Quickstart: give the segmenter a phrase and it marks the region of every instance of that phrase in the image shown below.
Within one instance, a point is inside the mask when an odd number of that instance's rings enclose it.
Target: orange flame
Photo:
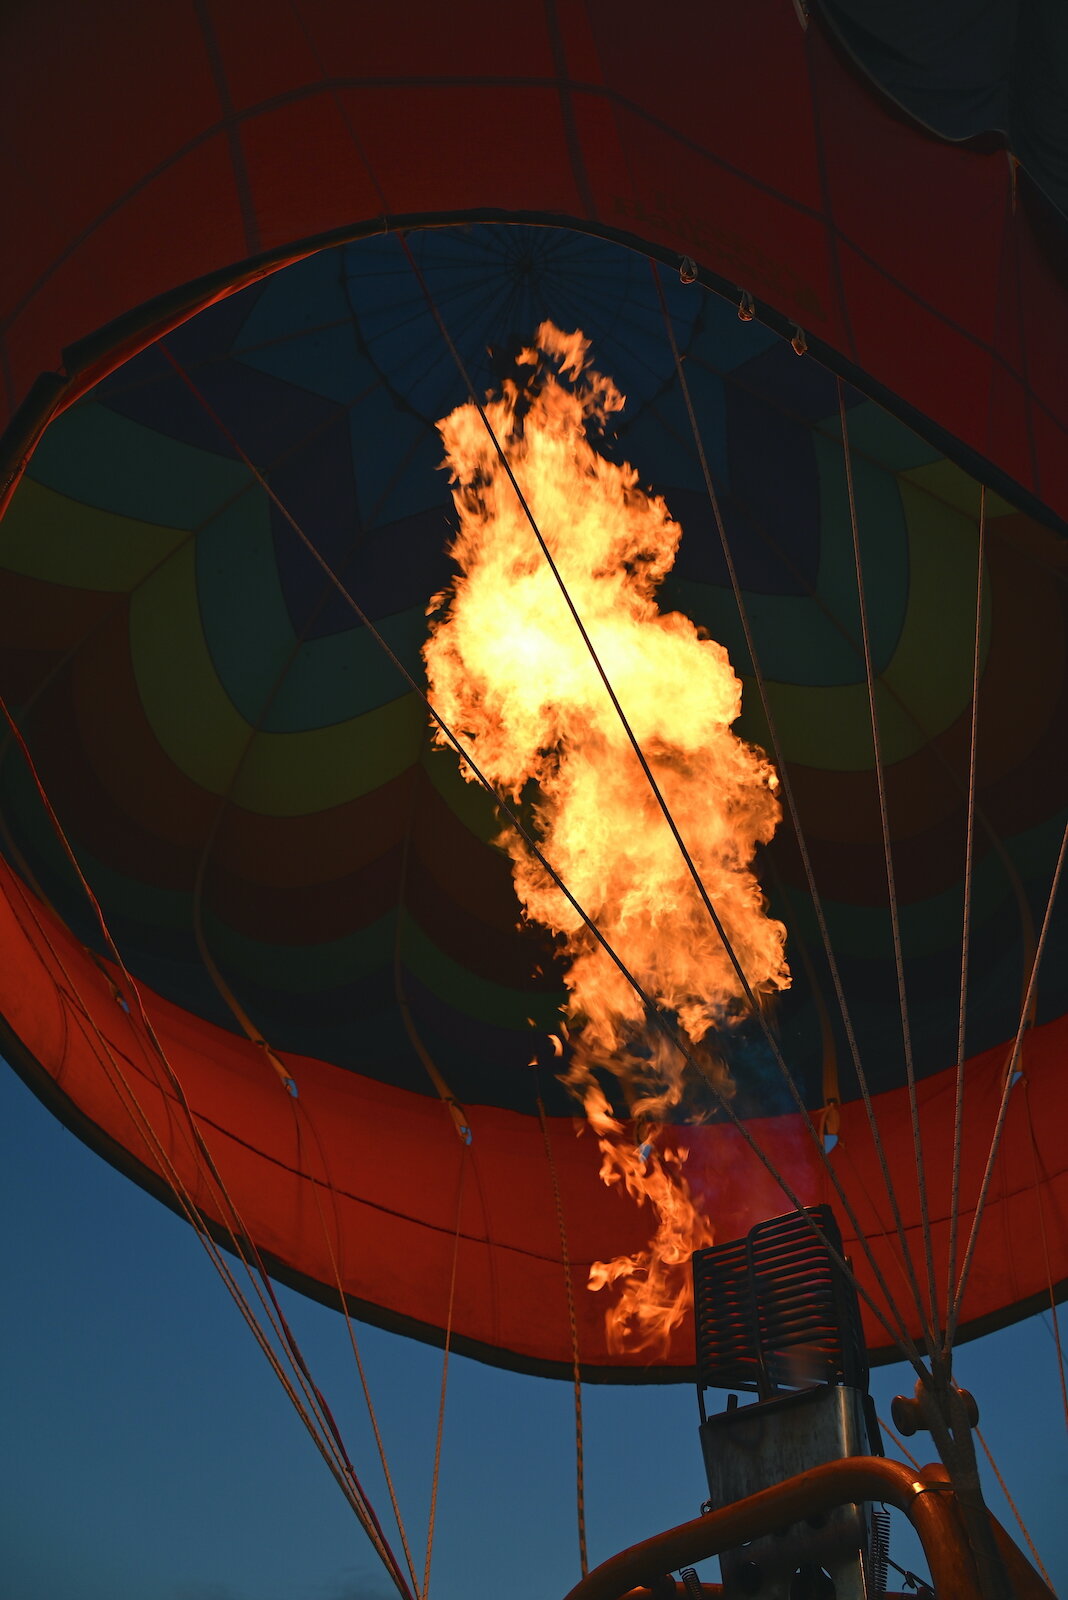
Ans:
[[[487,777],[515,800],[532,797],[534,825],[549,861],[655,1004],[676,1017],[690,1056],[729,1093],[728,1079],[707,1038],[749,1009],[743,990],[478,411],[465,404],[440,422],[460,528],[450,551],[460,570],[449,591],[431,601],[432,624],[425,654],[432,703]],[[662,499],[642,490],[635,467],[606,460],[589,438],[625,401],[611,380],[588,367],[588,340],[544,322],[517,360],[525,381],[507,380],[485,413],[687,846],[753,992],[761,997],[789,985],[782,925],[769,917],[751,864],[757,844],[770,839],[780,818],[776,775],[766,756],[731,732],[742,692],[724,649],[679,613],[661,613],[653,595],[673,564],[681,532]],[[689,1305],[689,1256],[713,1237],[682,1173],[685,1156],[651,1129],[684,1100],[687,1059],[650,1026],[639,996],[520,838],[509,831],[500,841],[511,853],[516,890],[526,914],[560,935],[569,958],[567,1017],[573,1057],[566,1081],[582,1104],[602,1150],[601,1177],[654,1208],[659,1226],[646,1252],[593,1266],[589,1287],[623,1283],[607,1319],[611,1348],[663,1350]],[[615,1077],[635,1128],[629,1138],[595,1074],[603,1069]]]

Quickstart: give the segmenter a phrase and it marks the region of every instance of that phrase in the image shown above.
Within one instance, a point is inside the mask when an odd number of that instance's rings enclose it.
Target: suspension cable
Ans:
[[[868,1304],[878,1321],[921,1377],[926,1371],[833,1168],[829,1169],[836,1188],[899,1329],[895,1332],[870,1294],[807,1212],[803,1201],[760,1146],[723,1091],[679,1037],[677,1029],[627,967],[595,922],[591,919],[509,803],[484,774],[429,699],[425,688],[417,681],[299,523],[164,342],[160,340],[159,349],[260,484],[292,531],[425,707],[444,736],[531,851],[600,946],[638,996],[653,1023],[678,1053],[708,1084],[727,1117],[809,1227]],[[822,1143],[793,1081],[767,1023],[758,1009],[757,1014],[786,1083],[790,1085],[817,1151],[822,1151]]]
[[[1066,823],[1055,867],[1015,1038],[1005,1066],[1000,1103],[987,1157],[967,1246],[946,1328],[946,1350],[951,1349],[996,1161],[1006,1120],[1010,1094],[1015,1081],[1025,1033],[1032,1017],[1039,970],[1052,920],[1053,909],[1068,847],[1068,823]]]
[[[972,905],[979,696],[981,665],[983,582],[984,574],[986,521],[986,487],[981,484],[978,530],[975,620],[965,853],[961,971],[960,980],[953,1147],[946,1297],[947,1313],[951,1304],[957,1267],[957,1259],[963,1131],[963,1107],[965,1082],[966,1024]]]
[[[242,1262],[277,1338],[288,1351],[295,1378],[339,1453],[346,1475],[352,1479],[386,1550],[388,1546],[352,1466],[326,1401],[313,1380],[279,1303],[256,1244],[247,1229],[203,1137],[181,1083],[146,1012],[140,990],[121,957],[100,904],[85,875],[42,782],[29,748],[6,703],[0,698],[0,711],[21,751],[43,807],[58,840],[92,908],[107,947],[133,1001],[135,1010],[127,1006],[131,1020],[136,1016],[149,1049],[149,1059],[155,1059],[162,1067],[183,1115],[193,1160],[214,1190],[234,1252]],[[391,1551],[386,1564],[408,1592]]]
[[[20,898],[66,984],[77,1022],[114,1092],[140,1134],[169,1187],[295,1409],[395,1583],[398,1579],[392,1554],[352,1466],[316,1416],[305,1406],[211,1233],[112,1048],[85,1001],[32,901],[19,883]],[[232,1230],[223,1224],[236,1254],[251,1276],[251,1269]],[[397,1586],[405,1600],[412,1600],[403,1579]],[[305,1387],[299,1369],[294,1366],[294,1375],[301,1387]]]
[[[1033,1183],[1039,1214],[1039,1224],[1050,1305],[1052,1328],[1064,1421],[1068,1432],[1068,1390],[1060,1328],[1059,1311],[1055,1294],[1038,1157],[1038,1152],[1030,1101],[1030,1084],[1025,1074],[1023,1086],[1032,1163]]]
[[[564,1273],[572,1359],[575,1426],[576,1488],[576,1506],[581,1574],[584,1578],[589,1571],[585,1508],[584,1440],[582,1382],[577,1318],[565,1216],[558,1174],[553,1154],[546,1111],[539,1091],[536,1102],[550,1176],[561,1246],[561,1258]]]
[[[431,1567],[435,1529],[448,1379],[450,1359],[464,1187],[470,1153],[469,1146],[463,1145],[458,1185],[446,1325],[444,1331],[444,1342],[429,1511],[424,1571],[420,1600],[429,1600]]]
[[[767,687],[714,480],[657,265],[650,261],[660,308],[716,528],[774,752],[778,774],[793,827],[851,1055],[898,1236],[903,1261],[910,1261],[904,1226],[871,1095],[826,918],[785,756],[781,745]],[[918,1301],[919,1290],[913,1275],[906,1270],[910,1288]]]
[[[872,647],[860,545],[859,525],[843,384],[840,377],[835,376],[856,576],[875,770],[897,982],[898,997],[914,1149],[930,1307],[930,1323],[925,1313],[918,1282],[915,1286],[916,1300],[932,1359],[935,1355],[938,1320],[938,1307],[925,1170],[905,980],[904,963],[876,695]],[[910,1277],[915,1277],[910,1256],[906,1256]]]
[[[1055,1593],[1053,1582],[1041,1558],[1006,1482],[980,1429],[976,1424],[974,1430],[1004,1497],[1014,1517],[1039,1571],[1051,1593]]]
[[[920,1462],[912,1455],[903,1442],[885,1420],[882,1416],[877,1416],[877,1421],[882,1432],[888,1436],[901,1453],[918,1472],[922,1470]]]
[[[317,1181],[309,1175],[318,1213],[331,1262],[339,1304],[344,1320],[388,1495],[401,1542],[415,1600],[423,1600],[402,1514],[356,1332],[344,1287],[338,1254],[323,1211]],[[299,1151],[302,1145],[301,1122],[305,1121],[317,1148],[326,1186],[330,1195],[334,1214],[334,1231],[340,1243],[340,1221],[337,1208],[338,1197],[318,1130],[303,1101],[298,1098],[293,1101]]]

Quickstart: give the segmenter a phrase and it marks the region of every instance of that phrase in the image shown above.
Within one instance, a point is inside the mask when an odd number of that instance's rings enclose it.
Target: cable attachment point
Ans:
[[[840,1129],[841,1119],[838,1099],[828,1098],[827,1102],[818,1114],[816,1121],[817,1130],[825,1151],[829,1153],[837,1145]]]
[[[919,1431],[930,1431],[925,1416],[921,1382],[917,1381],[915,1397],[900,1395],[894,1397],[891,1404],[891,1414],[896,1430],[906,1437],[911,1437]],[[969,1391],[954,1386],[958,1397],[963,1404],[963,1413],[970,1427],[977,1428],[979,1420],[979,1412],[977,1402]]]
[[[792,347],[797,355],[801,356],[806,353],[808,348],[806,335],[803,330],[799,325],[795,325],[794,332],[791,342]]]
[[[742,290],[737,313],[739,321],[748,322],[755,318],[755,302],[751,292]]]
[[[698,277],[698,266],[692,257],[686,256],[680,259],[679,270],[680,281],[684,284],[690,284],[696,281]]]

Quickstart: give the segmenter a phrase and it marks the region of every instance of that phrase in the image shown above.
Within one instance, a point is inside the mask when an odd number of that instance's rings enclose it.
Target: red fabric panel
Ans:
[[[888,112],[813,26],[803,32],[788,0],[706,8],[681,27],[650,22],[648,6],[604,0],[509,10],[506,27],[489,0],[356,11],[344,0],[303,0],[300,6],[217,0],[194,10],[178,0],[110,6],[91,16],[72,0],[43,0],[10,23],[0,61],[0,148],[6,156],[3,204],[18,241],[0,266],[0,311],[8,411],[42,370],[59,368],[62,348],[157,295],[246,258],[253,246],[278,250],[307,235],[405,213],[483,208],[588,217],[684,254],[802,323],[902,398],[1068,516],[1065,361],[1068,351],[1068,304],[1025,209],[1012,209],[1008,161],[942,143]]]
[[[463,1196],[455,1332],[484,1353],[513,1352],[521,1364],[570,1363],[571,1349],[552,1183],[537,1119],[482,1106],[467,1107],[474,1137],[466,1157],[442,1103],[304,1058],[287,1059],[301,1094],[292,1101],[257,1048],[146,993],[145,1002],[227,1189],[258,1246],[292,1271],[328,1287],[334,1282],[325,1228],[329,1227],[347,1293],[415,1323],[441,1327],[445,1316],[461,1163],[470,1160]],[[224,1207],[194,1159],[185,1114],[131,1019],[116,1001],[107,979],[67,931],[4,868],[0,906],[0,1005],[26,1050],[44,1065],[71,1106],[151,1172],[161,1167],[132,1114],[127,1091],[115,1088],[93,1029],[97,1029],[199,1207],[219,1221]],[[1028,1095],[1035,1123],[1045,1222],[1055,1280],[1068,1276],[1068,1150],[1062,1137],[1067,1093],[1058,1066],[1068,1035],[1063,1021],[1036,1030],[1027,1041],[1026,1078],[1013,1089],[1005,1140],[965,1309],[966,1320],[982,1319],[1045,1289],[1046,1277],[1026,1115]],[[568,1119],[553,1119],[549,1132],[566,1215],[584,1364],[606,1368],[620,1364],[605,1348],[602,1297],[584,1290],[590,1261],[644,1245],[648,1221],[624,1195],[599,1183],[595,1142]],[[689,1152],[688,1171],[724,1239],[789,1206],[778,1187],[729,1125],[678,1131]],[[907,1304],[863,1111],[857,1103],[843,1109],[841,1138],[832,1158],[894,1291]],[[943,1287],[953,1104],[953,1071],[926,1081],[920,1090],[930,1200]],[[1003,1049],[970,1062],[963,1193],[974,1198],[996,1108]],[[751,1123],[754,1136],[805,1201],[834,1197],[819,1180],[807,1137],[793,1117]],[[914,1258],[921,1261],[907,1099],[903,1090],[880,1096],[877,1105]],[[669,1364],[684,1367],[692,1358],[692,1332],[681,1329]],[[847,1246],[866,1283],[872,1280],[846,1227]],[[868,1336],[876,1347],[886,1339],[869,1317]]]

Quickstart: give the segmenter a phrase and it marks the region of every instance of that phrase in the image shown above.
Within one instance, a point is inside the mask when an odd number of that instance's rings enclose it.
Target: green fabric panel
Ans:
[[[200,534],[197,541],[197,589],[202,626],[214,666],[229,699],[247,722],[271,732],[300,732],[344,722],[395,699],[409,687],[374,636],[361,626],[303,643],[296,637],[280,583],[273,536],[266,499],[243,497],[225,508]],[[424,608],[414,608],[376,622],[376,627],[419,682],[423,677],[420,649],[427,633]]]
[[[424,752],[423,763],[434,787],[449,808],[475,838],[485,842],[496,839],[506,824],[498,814],[495,803],[478,781],[468,783],[461,775],[458,759],[453,751],[431,746]]]
[[[248,975],[258,986],[277,989],[281,993],[313,994],[326,990],[341,988],[386,966],[390,969],[390,985],[396,911],[339,939],[314,944],[286,945],[256,941],[206,912],[205,927],[208,946],[213,956],[227,972]]]
[[[424,709],[414,695],[405,695],[348,723],[301,733],[276,734],[256,733],[230,700],[216,672],[201,629],[196,590],[195,552],[182,548],[140,588],[131,606],[131,649],[140,697],[158,739],[176,765],[192,780],[215,794],[229,793],[234,803],[264,815],[295,816],[327,809],[375,789],[411,765],[420,749]]]
[[[515,1031],[517,1015],[530,1019],[535,1029],[551,1030],[560,1024],[560,1001],[558,996],[516,991],[477,976],[459,965],[441,951],[412,918],[407,917],[402,930],[401,953],[404,964],[424,985],[452,1008],[466,1013],[477,1020]]]
[[[82,401],[51,424],[38,445],[33,456],[34,479],[81,502],[145,522],[188,529],[198,528],[229,498],[254,488],[255,481],[244,464],[175,440],[95,403]]]
[[[0,527],[0,566],[26,576],[87,591],[128,593],[189,536],[185,530],[148,523],[82,504],[27,477],[21,484]]]

